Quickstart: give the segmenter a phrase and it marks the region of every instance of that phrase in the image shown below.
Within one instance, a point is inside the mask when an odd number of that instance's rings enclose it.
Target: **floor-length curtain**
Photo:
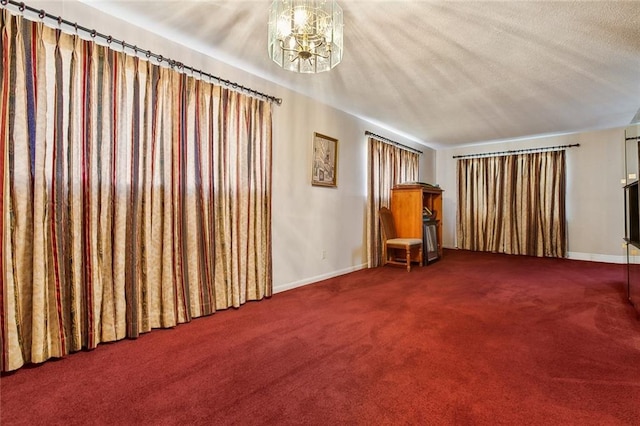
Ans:
[[[382,206],[389,207],[392,187],[399,183],[417,181],[419,174],[419,154],[395,146],[374,138],[369,138],[368,167],[367,229],[367,259],[369,268],[382,265],[381,234],[378,211]]]
[[[457,164],[458,190],[457,246],[462,249],[550,257],[564,257],[566,252],[565,183],[565,150],[514,155],[460,159]]]
[[[271,295],[271,105],[144,60],[13,15],[3,9],[0,102],[0,201],[1,301],[0,305],[1,371],[7,371],[109,341],[136,336],[153,328],[171,327],[197,317]]]

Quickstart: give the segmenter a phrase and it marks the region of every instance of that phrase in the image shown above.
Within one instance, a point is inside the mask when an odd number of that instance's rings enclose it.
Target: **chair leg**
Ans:
[[[411,268],[411,248],[412,247],[408,246],[406,248],[406,257],[407,267],[407,271],[410,272]]]
[[[423,267],[423,248],[421,245],[419,248],[419,266]]]

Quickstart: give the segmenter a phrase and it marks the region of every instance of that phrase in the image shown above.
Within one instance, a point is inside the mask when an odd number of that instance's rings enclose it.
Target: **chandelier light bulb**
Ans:
[[[297,31],[299,32],[303,31],[305,26],[307,22],[307,11],[301,8],[296,8],[295,12],[294,13],[294,23]]]

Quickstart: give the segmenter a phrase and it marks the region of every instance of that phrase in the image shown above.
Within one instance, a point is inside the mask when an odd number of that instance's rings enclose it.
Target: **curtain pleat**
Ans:
[[[3,9],[0,108],[4,125],[0,131],[0,253],[2,257],[0,320],[1,371],[8,371],[110,341],[135,337],[154,328],[169,327],[227,308],[271,296],[271,104],[188,76],[141,59],[13,15]]]
[[[478,158],[459,159],[457,168],[458,180],[457,244],[459,248],[471,250],[550,257],[566,257],[565,176],[565,150],[516,155]]]
[[[367,259],[369,268],[382,265],[382,239],[378,213],[380,207],[390,207],[391,190],[394,185],[404,182],[418,181],[419,172],[419,154],[406,150],[373,138],[369,138],[368,169],[367,227]]]

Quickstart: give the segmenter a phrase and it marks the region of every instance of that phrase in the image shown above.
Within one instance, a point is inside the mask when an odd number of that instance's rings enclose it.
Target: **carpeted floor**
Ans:
[[[216,314],[170,330],[157,330],[134,340],[102,345],[92,352],[83,352],[5,375],[1,379],[1,424],[233,424],[240,425],[287,424],[436,425],[445,424],[640,425],[640,322],[633,308],[624,301],[623,284],[625,277],[623,265],[446,250],[445,258],[427,267],[407,271],[392,267],[364,270],[275,295],[271,299]]]

